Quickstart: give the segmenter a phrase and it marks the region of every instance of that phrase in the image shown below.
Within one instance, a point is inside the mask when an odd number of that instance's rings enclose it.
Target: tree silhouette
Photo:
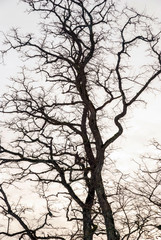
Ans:
[[[32,34],[21,35],[17,29],[13,29],[11,34],[5,37],[6,50],[2,51],[3,55],[11,49],[15,49],[24,55],[25,59],[31,61],[31,65],[22,69],[22,73],[18,77],[13,79],[13,84],[8,93],[4,94],[0,110],[5,116],[9,115],[3,125],[15,134],[13,141],[1,144],[0,157],[2,169],[10,169],[10,179],[5,180],[5,173],[0,189],[2,214],[8,227],[1,231],[0,235],[20,239],[80,239],[91,240],[95,238],[112,240],[127,239],[138,239],[145,233],[146,221],[142,220],[142,224],[138,224],[140,220],[131,223],[127,214],[130,210],[135,216],[137,211],[135,203],[130,208],[120,182],[121,177],[119,172],[115,170],[108,156],[112,145],[123,133],[122,119],[127,115],[127,110],[141,99],[142,94],[161,73],[161,59],[159,49],[159,34],[152,30],[153,19],[128,8],[119,11],[112,1],[100,0],[96,1],[68,0],[22,0],[30,6],[31,11],[40,13],[41,25],[41,32],[39,36]],[[18,185],[24,181],[34,185],[45,202],[45,210],[40,210],[41,215],[36,222],[25,214],[29,210],[22,205],[14,203],[7,196],[7,188]],[[54,206],[55,198],[64,204],[66,220],[75,223],[68,231],[54,227],[56,220]],[[132,70],[133,65],[131,61],[135,47],[144,46],[148,54],[147,63],[135,71]],[[12,225],[14,221],[18,221],[20,230],[13,229]],[[115,183],[110,188],[110,182]],[[105,163],[107,168],[103,171]],[[13,219],[11,224],[10,217]]]

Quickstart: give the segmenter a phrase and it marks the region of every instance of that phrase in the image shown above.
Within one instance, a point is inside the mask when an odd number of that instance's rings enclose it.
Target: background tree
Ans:
[[[0,151],[1,155],[1,165],[10,171],[10,178],[2,181],[0,192],[1,196],[1,212],[5,220],[6,226],[0,235],[22,239],[80,239],[91,240],[97,238],[112,240],[125,239],[139,239],[145,232],[145,223],[136,221],[130,222],[131,215],[137,215],[136,200],[129,204],[124,189],[120,187],[120,173],[111,167],[111,161],[109,157],[111,146],[123,133],[123,117],[127,115],[127,110],[141,99],[142,94],[161,73],[161,59],[159,49],[159,35],[153,28],[153,19],[128,8],[119,11],[113,2],[104,0],[94,1],[66,0],[22,0],[30,6],[31,11],[40,13],[41,25],[40,37],[33,34],[21,35],[16,28],[6,38],[5,43],[8,48],[1,52],[4,54],[12,48],[24,54],[25,60],[31,60],[31,65],[26,66],[13,82],[12,86],[4,96],[1,106],[1,111],[7,119],[3,124],[6,128],[15,133],[11,142],[6,143],[2,142]],[[43,197],[43,207],[39,211],[38,216],[29,214],[30,209],[18,200],[14,203],[8,198],[7,188],[20,187],[25,180],[25,184],[31,183],[36,186],[39,196]],[[75,224],[65,230],[55,227],[56,211],[55,203],[57,198],[62,202],[61,216],[65,213],[66,220]],[[141,68],[133,70],[132,58],[134,54],[135,48],[140,46],[145,48],[147,55],[147,62]],[[20,224],[16,231],[14,225],[16,221]],[[106,165],[105,175],[103,173],[103,166]],[[109,183],[115,183],[111,188]]]
[[[146,155],[142,157],[142,163],[139,164],[139,170],[135,179],[137,179],[137,185],[133,183],[135,180],[131,182],[131,186],[125,189],[138,200],[139,199],[140,199],[140,203],[141,209],[143,209],[144,214],[141,214],[140,219],[143,218],[145,223],[151,227],[146,229],[149,230],[153,229],[153,233],[157,228],[156,239],[158,239],[161,237],[161,233],[160,231],[161,227],[160,225],[161,213],[160,208],[161,210],[161,200],[160,202],[161,196],[161,171],[160,152],[161,148],[159,143],[155,140],[154,140],[151,145],[149,151]],[[147,231],[146,235],[146,239],[151,239],[153,236],[151,232],[152,231]],[[143,216],[145,216],[145,212],[147,216],[146,220]]]

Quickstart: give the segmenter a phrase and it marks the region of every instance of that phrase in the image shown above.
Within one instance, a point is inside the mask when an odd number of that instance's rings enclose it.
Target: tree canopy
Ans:
[[[159,166],[151,171],[145,166],[138,175],[139,180],[137,186],[133,180],[119,171],[109,156],[110,151],[118,151],[112,148],[114,142],[122,135],[124,129],[123,120],[132,106],[137,107],[138,102],[143,100],[143,94],[151,85],[154,80],[159,80],[161,72],[160,34],[152,18],[127,7],[123,8],[113,1],[101,0],[96,1],[82,0],[20,0],[30,6],[30,11],[39,13],[41,29],[40,34],[36,35],[32,33],[22,34],[19,29],[13,29],[10,33],[5,35],[5,48],[1,52],[3,56],[12,49],[18,51],[28,64],[22,68],[22,72],[12,79],[12,84],[8,92],[3,95],[0,110],[4,117],[2,127],[10,133],[11,139],[1,140],[0,155],[0,161],[2,176],[0,187],[0,211],[3,222],[0,234],[4,239],[52,239],[71,240],[82,239],[87,240],[98,239],[117,240],[150,239],[156,236],[160,228],[160,203],[159,182],[160,170]],[[144,47],[147,62],[143,65],[136,68],[133,58],[135,49]],[[155,147],[159,148],[159,143],[154,143]]]

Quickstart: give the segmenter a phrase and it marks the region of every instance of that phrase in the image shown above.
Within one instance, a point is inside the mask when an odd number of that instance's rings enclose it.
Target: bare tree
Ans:
[[[159,239],[161,236],[161,224],[160,223],[161,215],[161,170],[160,153],[161,147],[159,143],[155,140],[156,141],[153,141],[150,149],[150,153],[142,157],[142,163],[139,163],[139,169],[136,175],[132,180],[130,185],[127,188],[126,186],[127,194],[133,196],[133,198],[136,198],[139,203],[139,207],[143,212],[139,217],[139,219],[144,219],[144,221],[147,227],[143,229],[144,233],[146,230],[146,239],[152,239],[153,237],[152,233],[151,232],[155,233],[158,238],[155,239]],[[136,186],[136,182],[137,180],[137,184]],[[146,217],[145,219],[145,215],[147,215]]]
[[[3,126],[15,132],[13,141],[7,144],[2,142],[0,151],[1,155],[1,166],[11,169],[12,175],[11,184],[17,184],[24,181],[34,182],[40,194],[46,201],[46,213],[43,222],[35,228],[22,219],[20,214],[13,211],[3,187],[7,184],[4,179],[1,189],[3,203],[2,208],[4,213],[10,215],[20,223],[22,230],[13,234],[0,232],[0,235],[12,236],[17,235],[21,239],[25,239],[25,235],[30,239],[81,239],[90,240],[101,237],[109,240],[130,239],[134,231],[140,233],[145,225],[135,224],[135,229],[129,227],[131,223],[127,220],[126,225],[130,231],[121,236],[124,226],[123,221],[119,221],[114,211],[115,207],[119,211],[117,204],[121,204],[121,219],[127,219],[130,208],[126,214],[123,193],[119,190],[119,172],[115,177],[118,181],[112,191],[105,182],[110,180],[112,174],[111,165],[108,155],[112,144],[123,134],[123,125],[122,120],[131,106],[141,99],[142,94],[161,73],[161,59],[159,49],[159,33],[152,29],[153,19],[138,13],[134,9],[124,8],[120,13],[112,1],[100,0],[96,1],[68,0],[21,0],[30,6],[31,12],[40,12],[41,24],[41,35],[36,37],[32,34],[21,35],[16,28],[6,38],[5,42],[7,49],[1,52],[4,54],[12,48],[24,54],[26,60],[32,60],[31,64],[36,66],[27,65],[30,69],[24,68],[18,77],[13,79],[13,85],[3,97],[3,101],[0,108],[4,116],[10,115]],[[54,204],[52,199],[59,198],[65,204],[66,220],[76,224],[72,227],[67,234],[60,230],[56,232],[51,218],[54,214],[52,211]],[[133,65],[132,60],[135,48],[144,45],[147,55],[147,63],[138,69],[132,70]],[[108,174],[103,174],[104,163]],[[50,227],[50,233],[43,227]],[[131,212],[136,211],[134,206]],[[138,240],[142,234],[138,234]]]

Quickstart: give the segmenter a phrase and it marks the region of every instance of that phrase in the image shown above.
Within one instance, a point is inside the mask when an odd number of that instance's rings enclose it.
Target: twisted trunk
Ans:
[[[108,201],[106,196],[104,187],[101,174],[102,173],[98,172],[95,177],[96,177],[95,186],[97,196],[102,212],[102,216],[103,214],[106,229],[107,235],[107,240],[119,240],[120,238],[119,234],[115,227],[114,220],[111,207]]]

